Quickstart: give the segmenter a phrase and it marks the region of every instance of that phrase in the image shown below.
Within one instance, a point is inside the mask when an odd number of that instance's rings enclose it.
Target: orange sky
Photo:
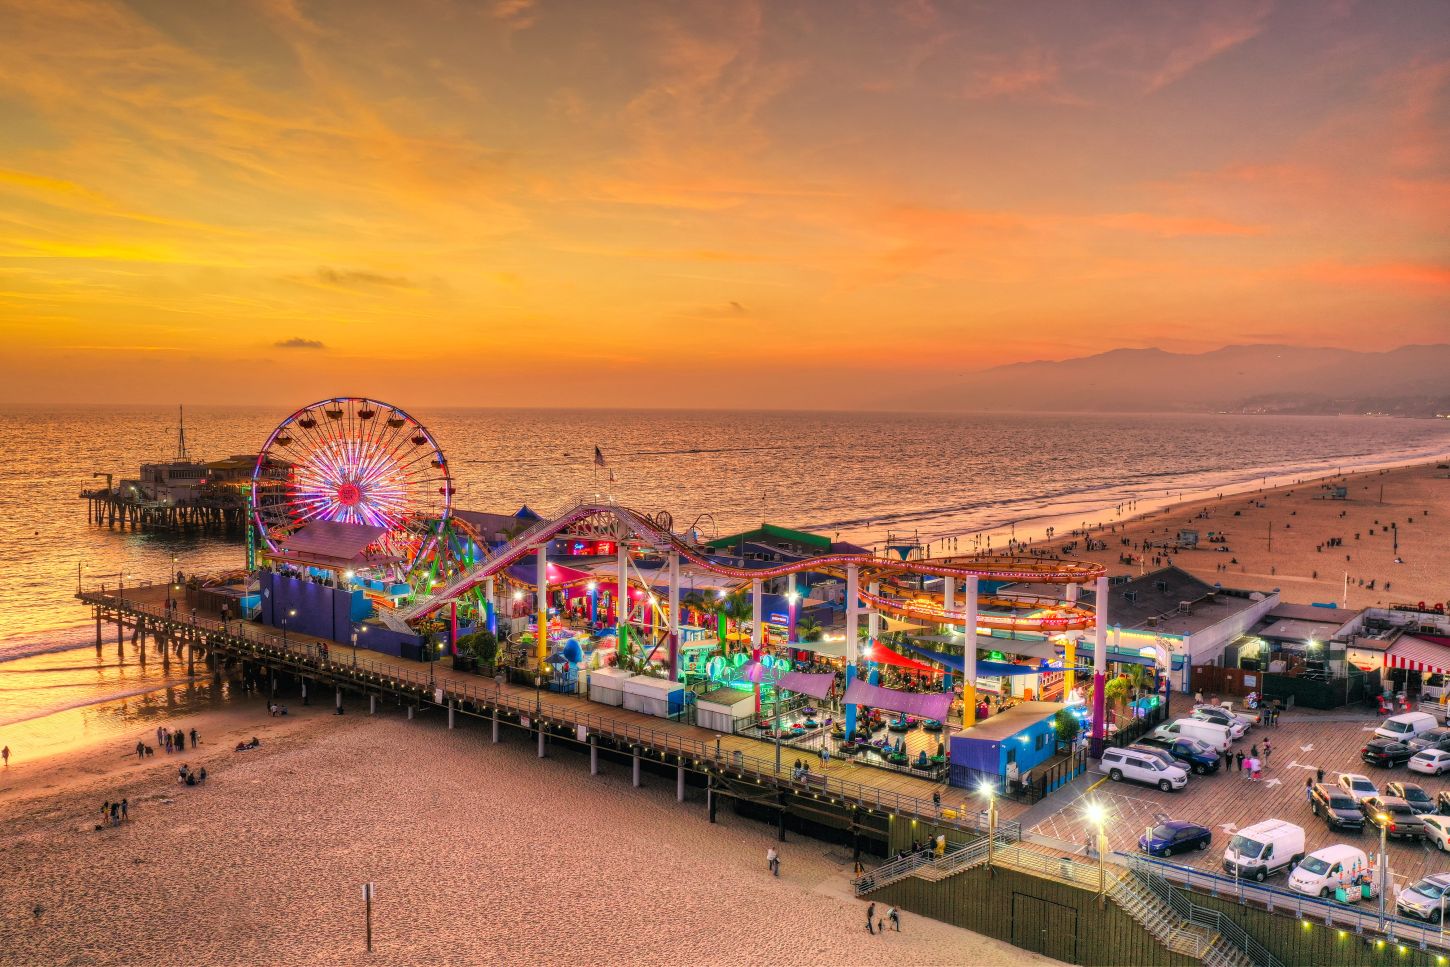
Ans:
[[[1448,339],[1450,5],[1441,2],[1169,3],[644,3],[538,0],[373,2],[0,0],[0,399],[288,404],[337,393],[371,394],[407,405],[605,405],[858,408],[992,364],[1151,345],[1184,352],[1262,341],[1372,349]]]

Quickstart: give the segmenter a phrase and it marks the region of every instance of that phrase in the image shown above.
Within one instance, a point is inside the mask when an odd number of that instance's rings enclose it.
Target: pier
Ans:
[[[151,499],[139,490],[118,488],[83,489],[78,497],[86,502],[88,524],[115,529],[136,531],[201,532],[241,534],[245,523],[246,503],[240,495],[227,491],[176,502]]]

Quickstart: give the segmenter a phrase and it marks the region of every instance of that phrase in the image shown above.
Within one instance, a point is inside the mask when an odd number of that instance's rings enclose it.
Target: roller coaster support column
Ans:
[[[669,673],[670,680],[677,681],[679,677],[680,613],[680,563],[678,551],[671,551],[668,556],[669,587],[668,592],[668,605]]]
[[[630,615],[628,572],[629,562],[629,555],[626,542],[628,535],[621,529],[617,550],[616,615],[617,639],[617,653],[621,656],[628,654],[628,623]]]
[[[763,584],[761,579],[752,579],[751,586],[752,619],[751,642],[751,660],[759,663],[763,641]],[[755,711],[758,717],[761,709],[761,685],[758,677],[754,686]]]
[[[956,580],[950,576],[943,579],[943,608],[944,612],[950,612],[955,610],[956,584]],[[943,630],[946,631],[946,626],[943,626]]]
[[[540,545],[537,551],[536,589],[538,616],[538,632],[536,640],[536,669],[544,666],[548,653],[549,632],[547,563],[548,541]]]
[[[1105,575],[1097,580],[1095,594],[1096,619],[1095,624],[1093,689],[1092,700],[1092,726],[1090,756],[1096,759],[1101,758],[1105,735],[1105,692],[1107,661],[1107,604],[1109,595],[1107,579]]]
[[[879,639],[880,631],[880,612],[873,606],[868,615],[868,637],[874,644]],[[875,597],[881,592],[879,582],[873,580],[868,586],[868,592]]]
[[[976,724],[976,714],[977,698],[976,690],[977,672],[977,631],[979,580],[978,576],[971,576],[965,580],[963,589],[965,610],[964,633],[963,728],[969,728]]]
[[[1070,631],[1066,637],[1066,643],[1064,649],[1064,677],[1063,702],[1068,701],[1076,683],[1075,667],[1076,659],[1076,639]],[[1066,600],[1069,605],[1076,605],[1079,595],[1079,585],[1073,584],[1068,584],[1066,590]]]
[[[847,565],[845,653],[846,673],[846,684],[848,688],[856,676],[859,600],[859,569],[857,565]],[[845,707],[845,730],[848,741],[854,741],[856,726],[856,705],[848,703]]]
[[[787,596],[787,614],[788,622],[787,639],[791,642],[796,641],[797,609],[798,596],[797,591],[797,576],[794,572],[788,575]]]
[[[486,579],[485,603],[487,627],[490,632],[497,636],[496,593],[495,578],[491,576]]]

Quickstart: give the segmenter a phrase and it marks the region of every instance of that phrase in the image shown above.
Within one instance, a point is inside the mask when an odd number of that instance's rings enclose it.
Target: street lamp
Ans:
[[[996,791],[985,779],[979,786],[979,792],[988,798],[988,834],[987,857],[986,863],[989,875],[993,875],[993,859],[997,818]]]
[[[1380,920],[1382,924],[1386,917],[1387,886],[1388,870],[1387,843],[1387,833],[1392,817],[1386,812],[1378,812],[1374,817],[1380,828],[1380,841],[1379,864]]]
[[[1099,802],[1092,802],[1085,808],[1085,815],[1089,822],[1096,829],[1096,846],[1098,857],[1098,893],[1100,906],[1105,906],[1106,878],[1105,864],[1106,842],[1105,825],[1107,817],[1107,809]]]

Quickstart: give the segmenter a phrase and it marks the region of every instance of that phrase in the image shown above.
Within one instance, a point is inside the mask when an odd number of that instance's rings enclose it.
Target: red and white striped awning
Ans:
[[[1443,645],[1406,634],[1393,644],[1385,656],[1385,666],[1390,667],[1401,668],[1414,671],[1450,674],[1450,646]]]

